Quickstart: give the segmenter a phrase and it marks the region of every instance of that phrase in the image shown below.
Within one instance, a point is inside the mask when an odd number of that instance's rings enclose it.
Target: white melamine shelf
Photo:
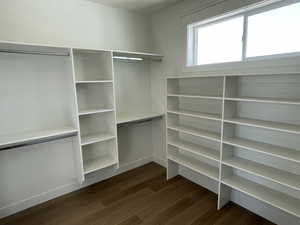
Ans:
[[[113,83],[113,80],[83,80],[81,81],[76,81],[76,84],[90,84],[105,83]]]
[[[300,200],[292,197],[283,193],[279,192],[265,186],[261,185],[240,177],[236,176],[232,176],[223,179],[222,183],[230,187],[248,195],[259,200],[269,204],[295,216],[299,217],[300,215]]]
[[[193,98],[206,99],[217,100],[221,100],[223,99],[222,96],[208,96],[204,95],[188,94],[169,94],[166,96],[171,97],[187,98]]]
[[[220,134],[219,134],[215,132],[208,131],[200,129],[193,128],[188,126],[176,125],[170,125],[166,128],[180,132],[186,133],[189,134],[196,136],[198,136],[206,139],[215,141],[220,142],[221,140]]]
[[[94,114],[101,113],[112,112],[115,110],[113,109],[91,109],[89,110],[83,110],[79,111],[79,116]]]
[[[81,145],[83,146],[91,144],[105,141],[110,140],[115,138],[115,136],[107,133],[94,133],[96,134],[92,134],[86,135],[81,137]]]
[[[293,189],[300,190],[300,176],[295,174],[290,173],[279,169],[258,163],[248,160],[236,157],[232,157],[234,158],[224,159],[222,163],[226,165],[249,173],[254,175],[259,176],[272,181],[288,187]]]
[[[28,132],[20,134],[16,134],[12,136],[0,136],[0,150],[9,148],[18,147],[35,144],[54,140],[74,136],[76,136],[78,132],[76,129],[68,128],[61,128],[63,129],[44,130],[33,132]]]
[[[262,153],[276,157],[296,162],[300,162],[300,151],[299,151],[292,149],[282,147],[269,144],[265,143],[258,142],[241,138],[223,138],[223,143],[253,151],[259,152]]]
[[[133,113],[122,113],[117,115],[117,124],[121,125],[122,124],[128,123],[137,122],[148,120],[149,120],[162,117],[165,114],[161,113],[152,112],[148,113],[141,113],[137,114]]]
[[[300,134],[300,127],[299,125],[295,125],[278,122],[274,122],[261,120],[252,119],[244,118],[231,118],[229,119],[225,119],[224,122],[241,125],[251,126],[254,127],[268,129],[278,131],[291,133],[296,134]]]
[[[168,110],[168,113],[179,115],[194,117],[205,119],[212,120],[221,121],[221,115],[216,114],[204,113],[194,111],[186,110]]]
[[[219,169],[208,164],[200,161],[188,156],[178,153],[174,154],[168,154],[168,159],[177,163],[183,166],[192,170],[208,177],[216,181],[220,180],[219,179]]]
[[[103,156],[101,157],[89,160],[85,160],[83,161],[84,169],[84,173],[86,174],[94,172],[98,170],[112,166],[116,164],[117,164],[116,160],[109,156]]]
[[[277,98],[259,97],[226,97],[225,100],[233,101],[248,102],[266,103],[281,104],[287,104],[296,105],[300,105],[300,99],[297,100],[293,99],[281,98]]]
[[[193,143],[188,143],[190,142],[175,140],[177,141],[169,141],[169,143],[168,144],[178,148],[185,151],[193,153],[193,154],[201,156],[207,158],[211,160],[217,161],[219,162],[220,157],[220,153],[217,151],[216,150],[201,146]]]

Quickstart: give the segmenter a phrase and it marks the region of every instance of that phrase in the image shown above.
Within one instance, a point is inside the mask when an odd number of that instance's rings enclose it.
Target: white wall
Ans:
[[[149,51],[151,46],[150,27],[149,18],[140,14],[120,9],[111,8],[86,0],[0,0],[0,40],[31,43],[88,48],[94,48],[135,51]],[[82,186],[77,183],[74,163],[75,159],[71,139],[26,147],[16,151],[12,150],[0,152],[0,218],[57,196],[74,190],[134,167],[152,161],[152,145],[144,149],[142,141],[151,136],[151,126],[132,128],[129,133],[127,128],[121,128],[120,149],[120,170],[116,171],[109,169],[92,174]],[[137,142],[129,142],[135,139],[139,134]],[[140,129],[147,135],[142,136]],[[68,78],[71,74],[65,74]]]
[[[0,5],[0,40],[14,41],[19,42],[48,44],[53,45],[63,45],[77,47],[94,48],[137,51],[144,51],[149,50],[150,44],[149,25],[147,17],[130,11],[103,6],[97,3],[87,0],[6,0],[1,0]]]
[[[259,2],[259,0],[247,0],[243,1],[235,0],[205,0],[201,1],[197,0],[187,0],[152,15],[151,21],[152,25],[153,43],[153,49],[158,52],[164,55],[164,59],[162,65],[159,67],[152,67],[152,92],[156,100],[154,103],[155,108],[165,109],[166,99],[161,96],[165,96],[165,77],[172,75],[181,75],[186,63],[186,39],[187,35],[186,24],[202,20],[228,12],[253,3]],[[277,209],[270,207],[266,204],[262,203],[237,192],[233,192],[232,200],[238,203],[256,213],[267,218],[272,221],[278,224],[287,224],[285,225],[299,224],[299,219],[292,216]],[[179,172],[184,176],[203,186],[215,191],[216,191],[216,186],[202,177],[186,169],[183,169]],[[162,148],[155,148],[154,157],[157,161],[166,162],[166,149],[165,146]]]

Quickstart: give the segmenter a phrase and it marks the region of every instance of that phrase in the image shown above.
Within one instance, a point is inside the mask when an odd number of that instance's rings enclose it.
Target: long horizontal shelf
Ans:
[[[90,160],[85,160],[83,161],[84,169],[84,173],[87,174],[94,172],[98,170],[112,166],[116,164],[117,164],[116,160],[109,156],[102,156],[101,158],[97,158]]]
[[[104,133],[95,133],[97,134],[93,134],[82,136],[81,139],[81,144],[82,146],[91,144],[105,141],[110,140],[115,138],[115,136],[110,134]]]
[[[225,100],[233,101],[248,102],[266,103],[281,104],[287,104],[296,105],[300,105],[300,99],[297,100],[284,98],[274,98],[262,97],[264,98],[258,97],[231,97],[233,98],[226,97]]]
[[[117,124],[119,125],[129,123],[144,122],[142,121],[151,120],[157,118],[163,117],[164,115],[164,113],[158,112],[150,112],[148,113],[142,113],[136,114],[132,113],[132,114],[127,113],[119,114],[117,116]]]
[[[79,116],[94,114],[101,113],[109,112],[113,112],[115,110],[113,109],[91,109],[87,110],[80,110],[79,112]]]
[[[191,157],[189,157],[179,153],[175,153],[177,154],[168,154],[168,159],[175,162],[192,170],[196,172],[206,176],[214,180],[218,181],[219,179],[219,169],[208,164],[195,159]]]
[[[217,100],[221,100],[223,99],[222,96],[210,96],[204,95],[188,94],[169,94],[166,96],[171,97],[187,98],[193,98],[206,99]]]
[[[168,144],[181,149],[182,150],[207,158],[211,160],[218,161],[219,161],[220,157],[220,153],[217,151],[216,150],[205,147],[192,143],[180,140],[175,140],[177,141],[169,141],[169,143]]]
[[[186,126],[178,125],[169,125],[168,128],[169,129],[185,133],[190,134],[192,135],[201,137],[207,139],[215,141],[220,142],[221,138],[219,133],[208,131],[200,129],[198,129]]]
[[[82,80],[80,81],[76,81],[76,84],[90,84],[105,83],[113,83],[113,80]]]
[[[225,119],[224,122],[241,125],[251,126],[254,127],[267,129],[284,132],[292,133],[296,134],[300,134],[300,126],[290,124],[275,122],[260,120],[244,118],[233,118],[229,119]]]
[[[29,145],[37,144],[51,141],[55,140],[69,137],[76,136],[78,132],[76,129],[68,128],[61,128],[63,129],[59,129],[51,130],[52,129],[33,132],[24,133],[20,134],[16,134],[12,136],[0,136],[0,150],[5,150],[13,148],[21,147]]]
[[[154,53],[135,52],[125,51],[113,51],[113,56],[126,57],[132,57],[137,58],[148,59],[157,61],[161,61],[163,59],[163,55]]]
[[[230,177],[222,179],[222,183],[230,187],[248,195],[261,201],[271,205],[298,217],[300,216],[300,200],[299,200],[288,195],[274,190],[265,186],[261,185],[240,177],[236,176],[232,176]]]
[[[273,167],[268,166],[248,160],[236,157],[232,157],[234,158],[225,159],[222,163],[228,166],[230,166],[234,168],[239,169],[254,175],[259,176],[272,181],[288,187],[293,189],[300,190],[300,176],[295,174],[290,173]]]
[[[168,113],[170,113],[180,115],[194,117],[205,119],[220,121],[221,121],[221,115],[215,114],[204,113],[188,110],[169,110]]]
[[[242,148],[249,150],[258,152],[284,159],[296,162],[300,162],[300,149],[299,151],[292,149],[282,147],[269,144],[265,143],[258,142],[241,138],[223,138],[223,143]]]

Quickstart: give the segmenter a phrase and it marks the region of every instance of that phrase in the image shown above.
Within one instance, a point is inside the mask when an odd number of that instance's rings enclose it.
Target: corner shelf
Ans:
[[[79,116],[81,116],[95,114],[101,113],[112,112],[115,110],[113,109],[92,109],[88,110],[85,110],[79,111],[78,115],[79,113]]]
[[[84,160],[84,173],[87,174],[100,170],[105,168],[110,167],[117,164],[118,162],[112,158],[111,158],[108,156],[106,157],[97,158],[89,160]]]
[[[132,123],[141,122],[154,119],[163,117],[165,115],[162,113],[155,113],[152,112],[148,113],[141,113],[137,114],[131,113],[130,114],[128,113],[118,114],[117,117],[117,124],[120,125],[128,123]]]
[[[272,181],[296,190],[300,190],[300,176],[295,174],[290,173],[273,167],[268,166],[248,160],[237,157],[236,157],[225,159],[221,162],[226,165],[234,168],[239,169],[254,175],[259,176]]]
[[[221,137],[219,133],[204,130],[200,129],[197,129],[192,127],[179,125],[168,125],[168,129],[177,131],[189,134],[196,136],[197,136],[210,140],[214,141],[219,142],[221,141]]]
[[[216,114],[204,113],[188,110],[168,110],[167,113],[179,115],[182,115],[187,116],[200,118],[205,119],[212,120],[221,121],[221,115]]]
[[[169,141],[168,144],[178,148],[181,150],[182,150],[201,156],[205,158],[219,162],[220,158],[220,153],[217,151],[216,150],[205,147],[195,144],[184,141],[178,140],[174,141]]]
[[[259,184],[235,175],[222,179],[222,183],[232,188],[248,195],[254,198],[271,205],[280,209],[297,217],[300,217],[300,200],[278,191],[276,191],[263,185]]]
[[[260,128],[268,129],[276,131],[291,133],[296,134],[300,134],[300,125],[295,125],[277,122],[266,121],[262,120],[253,119],[243,118],[231,118],[229,119],[224,119],[224,122],[229,123],[240,125],[250,126]]]
[[[168,159],[192,170],[208,177],[216,181],[220,180],[219,179],[219,169],[208,164],[195,159],[192,157],[186,156],[180,153],[170,154],[170,152],[168,155]]]
[[[265,143],[258,142],[241,138],[234,137],[232,138],[224,138],[223,143],[226,144],[237,147],[243,148],[251,151],[255,151],[261,153],[272,156],[300,163],[300,151],[299,151],[292,149],[286,148]]]
[[[21,134],[14,134],[12,138],[12,136],[0,136],[0,151],[12,148],[21,147],[40,143],[49,142],[55,140],[76,136],[78,132],[76,129],[68,128],[63,128],[61,129],[52,129],[33,132],[28,132]]]

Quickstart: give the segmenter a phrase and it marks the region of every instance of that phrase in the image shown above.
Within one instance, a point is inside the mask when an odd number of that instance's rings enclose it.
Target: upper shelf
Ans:
[[[53,140],[76,136],[78,132],[76,129],[68,128],[61,128],[63,129],[49,130],[45,130],[27,133],[25,133],[13,135],[13,137],[3,136],[0,137],[0,151],[2,150],[6,150],[12,148],[20,147],[46,142],[53,141]]]
[[[126,113],[118,114],[117,117],[117,123],[118,125],[135,122],[139,122],[147,120],[149,120],[161,117],[165,114],[164,113],[154,112],[151,112],[147,113],[142,113],[136,114],[132,113],[128,114]]]
[[[161,61],[163,59],[163,55],[158,54],[154,53],[148,53],[138,52],[122,51],[113,51],[113,56],[126,57],[140,58],[144,59],[148,59],[156,61]]]

